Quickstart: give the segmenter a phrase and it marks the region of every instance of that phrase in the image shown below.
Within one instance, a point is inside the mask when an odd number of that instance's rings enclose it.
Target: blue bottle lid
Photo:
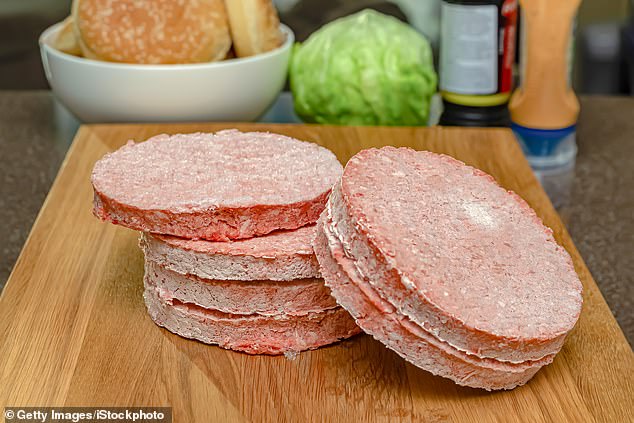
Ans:
[[[554,168],[568,165],[574,162],[577,153],[576,140],[576,124],[565,128],[549,130],[528,128],[512,122],[512,129],[521,145],[529,162],[534,169],[539,168]]]

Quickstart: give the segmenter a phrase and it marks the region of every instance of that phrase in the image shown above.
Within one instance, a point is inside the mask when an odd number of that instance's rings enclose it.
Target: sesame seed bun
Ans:
[[[84,56],[99,60],[118,62],[149,64],[167,64],[203,62],[220,60],[225,57],[231,45],[226,12],[223,0],[73,0],[72,11],[75,33]]]
[[[280,24],[277,12],[271,0],[225,0],[230,26],[235,51],[238,57],[243,57],[250,56],[272,50],[278,47],[283,43],[284,39],[279,27]]]

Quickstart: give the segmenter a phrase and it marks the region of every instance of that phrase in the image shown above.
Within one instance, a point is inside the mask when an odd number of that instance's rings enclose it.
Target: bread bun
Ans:
[[[279,28],[280,22],[275,8],[271,0],[225,0],[234,47],[236,53],[238,57],[243,57],[250,56],[272,50],[280,46],[284,41],[284,37]]]
[[[75,33],[82,51],[86,57],[105,61],[148,64],[171,64],[205,62],[219,60],[225,57],[231,45],[231,41],[225,7],[223,0],[73,0],[72,11]]]
[[[73,55],[81,56],[82,52],[74,32],[74,26],[72,17],[68,16],[62,23],[62,27],[52,44],[54,48],[62,52]]]

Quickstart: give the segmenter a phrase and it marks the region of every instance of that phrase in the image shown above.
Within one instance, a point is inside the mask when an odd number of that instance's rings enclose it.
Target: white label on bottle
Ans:
[[[441,90],[459,94],[492,94],[498,91],[498,53],[497,49],[498,23],[498,10],[496,5],[469,6],[450,4],[443,2],[441,10],[440,86]]]

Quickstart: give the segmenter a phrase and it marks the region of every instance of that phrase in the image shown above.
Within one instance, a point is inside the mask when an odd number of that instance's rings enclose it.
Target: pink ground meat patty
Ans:
[[[296,279],[321,278],[318,264],[312,248],[312,242],[315,232],[315,224],[294,230],[274,232],[264,236],[235,241],[219,242],[200,240],[190,240],[182,238],[145,233],[141,235],[140,244],[148,260],[155,262],[175,272],[194,275],[204,279],[225,280],[268,280],[287,281]]]
[[[279,315],[275,316],[251,315],[234,315],[206,309],[192,304],[174,301],[170,304],[160,296],[160,291],[155,286],[146,283],[144,298],[150,316],[157,325],[161,326],[178,335],[211,344],[216,344],[221,347],[251,354],[282,354],[286,352],[298,352],[318,348],[351,337],[360,331],[349,314],[340,307],[303,316]]]
[[[414,364],[464,385],[489,389],[508,389],[526,382],[561,349],[565,338],[578,319],[581,307],[581,285],[567,252],[555,242],[550,231],[520,197],[503,189],[488,175],[447,156],[390,147],[362,151],[349,161],[340,182],[335,185],[317,229],[317,239],[314,246],[324,279],[338,302],[352,314],[362,328]]]
[[[199,134],[159,135],[141,143],[129,143],[113,153],[108,154],[95,164],[92,176],[95,215],[104,220],[141,231],[173,235],[186,238],[222,241],[262,235],[277,229],[293,229],[315,222],[323,208],[332,185],[341,176],[341,166],[332,152],[315,144],[271,133],[242,133],[236,130],[227,130],[212,134]]]
[[[479,356],[514,362],[537,359],[557,352],[578,318],[582,302],[580,282],[567,252],[554,241],[551,229],[546,228],[528,205],[518,196],[503,189],[488,175],[450,157],[432,153],[387,147],[363,151],[350,160],[329,204],[335,230],[346,250],[382,297],[431,334],[459,349]]]
[[[300,279],[289,281],[270,281],[266,280],[246,281],[235,281],[202,279],[192,275],[182,275],[167,269],[156,263],[146,260],[145,265],[145,275],[146,283],[155,286],[160,292],[162,299],[169,304],[177,302],[194,304],[203,308],[216,310],[225,313],[244,315],[258,314],[269,316],[284,314],[291,316],[304,316],[310,313],[321,312],[338,307],[335,301],[321,278]]]
[[[324,278],[338,301],[354,318],[356,322],[363,330],[413,364],[434,374],[448,378],[460,385],[489,390],[510,389],[526,383],[543,366],[550,363],[553,357],[549,356],[537,361],[516,364],[502,362],[491,359],[481,359],[461,352],[431,336],[396,310],[392,305],[381,299],[359,273],[356,264],[347,256],[336,238],[327,236],[328,230],[318,231],[315,246]]]

